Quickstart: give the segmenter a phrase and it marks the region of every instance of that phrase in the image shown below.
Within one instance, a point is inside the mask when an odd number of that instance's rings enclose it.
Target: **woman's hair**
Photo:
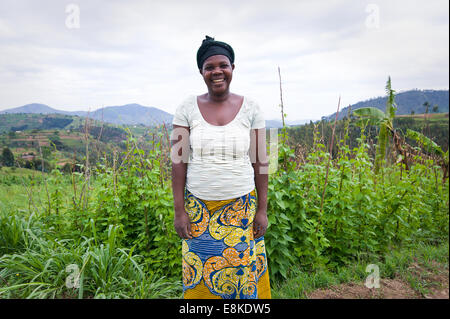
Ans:
[[[228,44],[224,42],[219,41],[215,41],[214,38],[210,37],[206,35],[206,38],[202,41],[202,45],[200,47],[197,52],[197,64],[199,69],[201,70],[203,65],[204,61],[211,56],[216,55],[223,55],[229,58],[231,64],[233,64],[235,56],[232,47]]]

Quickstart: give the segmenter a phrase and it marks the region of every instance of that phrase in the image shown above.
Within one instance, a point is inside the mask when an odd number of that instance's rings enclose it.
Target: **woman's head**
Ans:
[[[202,42],[202,44],[199,48],[197,52],[197,64],[200,71],[202,70],[204,62],[211,56],[218,55],[223,55],[229,58],[230,64],[234,64],[234,52],[231,46],[224,42],[219,41],[215,41],[212,37],[207,36]]]
[[[216,95],[220,95],[229,92],[229,88],[232,78],[232,72],[234,69],[234,51],[228,44],[218,41],[214,41],[214,39],[207,36],[203,42],[197,53],[197,64],[202,75],[209,92]]]

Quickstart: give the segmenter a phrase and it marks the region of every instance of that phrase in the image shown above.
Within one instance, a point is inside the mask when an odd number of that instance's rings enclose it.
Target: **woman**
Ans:
[[[183,286],[184,298],[271,298],[264,240],[267,225],[267,185],[268,181],[265,136],[265,122],[259,107],[252,99],[229,92],[234,68],[234,52],[230,45],[207,36],[197,52],[197,65],[209,92],[199,96],[190,96],[178,107],[173,119],[172,176],[175,214],[174,219],[174,226],[182,241]]]

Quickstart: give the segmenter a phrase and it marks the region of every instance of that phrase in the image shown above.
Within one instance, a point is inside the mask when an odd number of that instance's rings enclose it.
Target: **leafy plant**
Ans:
[[[356,109],[352,112],[363,120],[366,120],[372,124],[379,126],[378,142],[375,160],[375,172],[378,172],[386,155],[386,151],[389,142],[389,138],[394,130],[393,123],[396,109],[395,98],[395,92],[391,86],[391,79],[389,76],[386,86],[387,101],[386,105],[386,109],[384,113],[377,108],[369,107]]]

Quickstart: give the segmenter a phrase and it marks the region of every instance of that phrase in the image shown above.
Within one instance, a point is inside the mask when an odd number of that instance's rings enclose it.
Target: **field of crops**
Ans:
[[[391,278],[418,258],[433,266],[437,260],[448,270],[449,210],[449,153],[420,132],[408,129],[405,136],[417,144],[413,148],[394,127],[395,106],[389,78],[386,88],[388,96],[386,112],[371,108],[355,110],[360,119],[352,122],[349,118],[339,124],[342,129],[335,141],[336,122],[332,126],[331,141],[325,142],[322,123],[313,124],[313,142],[308,150],[294,142],[285,126],[279,133],[276,152],[269,144],[270,167],[275,168],[269,176],[268,197],[268,214],[269,224],[265,240],[273,296],[281,298],[305,298],[305,290],[325,286],[331,282],[344,282],[364,278],[366,265],[380,265],[380,275]],[[93,163],[87,158],[66,174],[56,168],[47,173],[43,163],[40,171],[14,167],[0,167],[0,298],[178,298],[182,296],[181,271],[181,241],[173,227],[173,201],[171,183],[170,141],[166,127],[152,133],[152,139],[132,137],[130,130],[123,152],[116,151]],[[376,147],[367,141],[367,124],[379,126]],[[424,284],[409,279],[423,297],[429,292]],[[359,136],[351,140],[348,132],[355,132],[353,125],[358,127]]]
[[[156,143],[150,147],[151,152],[144,152],[139,140],[129,137],[126,150],[121,158],[103,162],[94,167],[81,167],[82,173],[64,174],[55,169],[50,174],[24,169],[3,167],[0,171],[0,298],[181,298],[181,243],[173,228],[173,208],[167,143]],[[269,194],[268,205],[269,227],[265,237],[272,285],[275,288],[299,272],[320,274],[351,265],[364,258],[368,263],[395,249],[423,245],[440,245],[448,241],[449,223],[449,183],[440,166],[432,159],[416,159],[407,170],[402,162],[382,165],[376,174],[373,159],[369,157],[364,132],[358,140],[358,147],[350,150],[344,137],[338,144],[338,155],[331,159],[326,145],[322,144],[317,130],[314,148],[302,162],[298,161],[293,147],[282,139],[278,151],[278,170],[269,176]]]

